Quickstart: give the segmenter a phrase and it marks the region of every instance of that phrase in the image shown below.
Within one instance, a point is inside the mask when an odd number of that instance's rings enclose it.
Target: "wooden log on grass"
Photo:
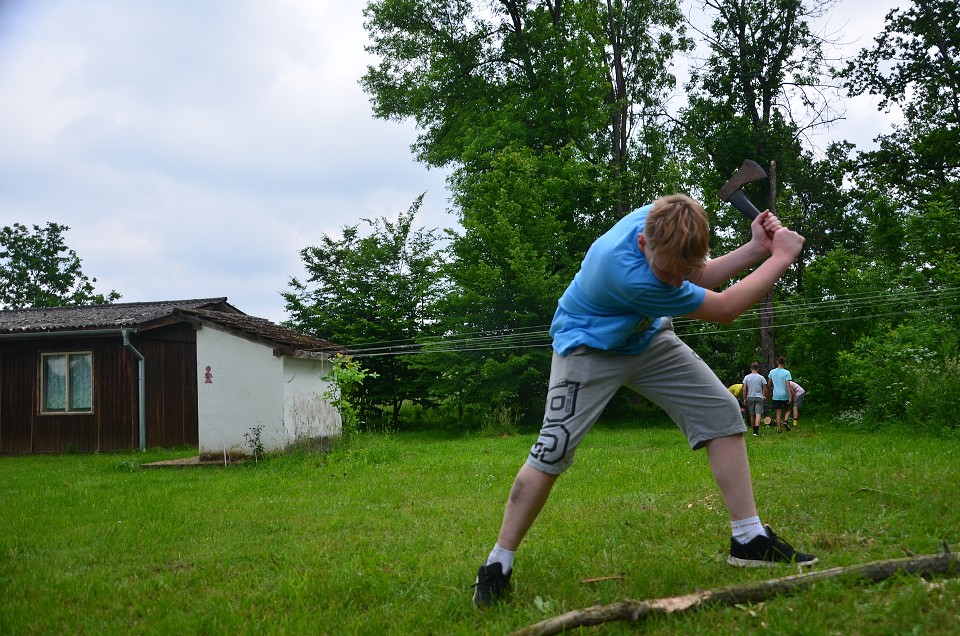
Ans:
[[[672,614],[717,604],[731,605],[760,602],[779,595],[810,587],[819,582],[849,577],[866,579],[871,582],[881,581],[900,573],[927,575],[947,572],[960,568],[960,555],[946,552],[942,554],[917,556],[871,562],[866,564],[813,571],[774,579],[696,592],[688,595],[642,601],[627,599],[610,604],[571,611],[526,627],[516,632],[511,636],[544,636],[556,634],[578,627],[617,621],[639,622],[652,614]]]

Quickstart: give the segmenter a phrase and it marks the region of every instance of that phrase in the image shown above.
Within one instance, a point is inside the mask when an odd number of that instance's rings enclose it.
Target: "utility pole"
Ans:
[[[761,357],[765,366],[761,371],[765,375],[776,366],[776,352],[774,332],[773,328],[774,322],[773,287],[764,296],[759,305],[760,323]],[[776,162],[771,160],[769,171],[770,193],[770,201],[769,208],[772,213],[776,214],[777,189],[776,172]]]

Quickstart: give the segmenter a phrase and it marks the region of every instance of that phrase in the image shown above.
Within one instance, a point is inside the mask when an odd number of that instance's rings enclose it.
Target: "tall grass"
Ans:
[[[327,455],[299,454],[220,468],[147,469],[142,464],[194,451],[0,458],[0,633],[7,634],[302,634],[504,634],[558,613],[598,603],[668,596],[788,574],[791,570],[745,571],[724,565],[730,525],[702,453],[688,451],[680,434],[670,427],[606,426],[592,431],[517,555],[513,603],[480,613],[471,606],[469,585],[495,539],[507,493],[534,434],[488,437],[430,433],[358,436],[349,449]],[[892,432],[866,434],[843,431],[809,417],[795,433],[748,438],[761,517],[799,548],[817,553],[823,568],[939,551],[943,540],[955,548],[960,544],[960,442]],[[609,624],[584,631],[593,634],[956,634],[960,621],[960,581],[953,575],[929,581],[906,576],[875,585],[843,580],[753,606],[709,609],[682,616],[653,618],[645,625]],[[623,576],[585,585],[582,578]]]

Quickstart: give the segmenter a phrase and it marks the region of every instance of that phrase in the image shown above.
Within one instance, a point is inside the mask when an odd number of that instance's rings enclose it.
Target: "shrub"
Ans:
[[[957,397],[960,393],[960,357],[946,358],[942,365],[928,369],[928,373],[918,374],[915,389],[915,398],[907,404],[907,420],[914,427],[928,433],[939,435],[960,436],[960,414],[958,410]]]
[[[890,328],[875,336],[864,336],[856,342],[852,352],[839,352],[837,382],[847,404],[854,409],[862,403],[867,420],[878,423],[904,419],[912,403],[918,399],[917,387],[919,382],[935,368],[934,361],[941,355],[940,350],[951,338],[942,325],[914,322]]]

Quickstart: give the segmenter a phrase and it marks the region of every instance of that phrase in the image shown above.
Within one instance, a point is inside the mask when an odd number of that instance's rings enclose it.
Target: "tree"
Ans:
[[[521,146],[538,151],[548,149],[597,166],[607,172],[606,194],[591,214],[617,207],[620,214],[662,191],[666,147],[663,100],[676,81],[668,71],[673,52],[690,47],[676,2],[607,0],[594,2],[438,0],[372,0],[363,11],[372,44],[367,49],[381,58],[378,65],[369,67],[361,82],[370,97],[376,116],[386,119],[414,119],[422,132],[414,147],[420,160],[431,166],[453,166],[473,173],[488,168],[503,148]]]
[[[791,183],[797,163],[808,160],[803,155],[802,140],[806,131],[828,124],[836,119],[826,79],[830,71],[823,53],[824,39],[811,31],[810,22],[822,15],[828,2],[809,5],[803,0],[703,0],[705,12],[714,16],[708,33],[702,33],[709,52],[703,61],[695,66],[688,84],[689,104],[681,113],[681,122],[696,163],[712,168],[701,183],[705,191],[715,192],[747,156],[766,166],[776,160],[779,183]],[[737,221],[735,213],[722,206],[717,217],[721,227],[729,227]],[[769,189],[757,190],[757,202],[760,209],[768,207]]]
[[[885,17],[885,30],[874,39],[875,46],[862,51],[843,68],[836,71],[851,96],[868,93],[880,97],[878,109],[886,111],[898,106],[903,115],[903,124],[894,127],[891,133],[878,136],[879,149],[861,154],[860,161],[868,176],[878,187],[891,193],[902,209],[915,211],[931,198],[952,203],[955,209],[960,198],[960,7],[955,0],[914,0],[908,7],[892,9]]]
[[[94,285],[97,279],[88,277],[82,272],[81,261],[76,252],[65,245],[63,234],[71,228],[49,221],[44,227],[34,224],[32,230],[19,223],[0,229],[0,305],[5,309],[20,309],[34,307],[51,307],[104,304],[117,300],[122,297],[114,290],[105,295],[95,292]]]
[[[376,0],[368,3],[364,13],[371,44],[367,49],[381,59],[361,80],[377,116],[386,119],[413,119],[421,132],[414,147],[419,160],[429,165],[452,167],[451,187],[463,232],[452,238],[450,276],[455,288],[443,314],[448,334],[486,334],[547,329],[557,299],[592,241],[627,211],[678,187],[664,102],[676,82],[668,70],[673,54],[690,46],[676,2],[607,0],[572,2],[508,0]],[[544,341],[539,350],[530,347],[438,354],[430,359],[448,397],[490,407],[518,404],[529,414],[540,411],[550,354]],[[454,354],[457,372],[451,371]]]
[[[476,346],[462,347],[457,353],[435,354],[423,362],[430,362],[445,381],[436,388],[461,402],[514,409],[531,416],[542,408],[543,390],[548,378],[550,359],[548,328],[558,298],[575,271],[585,247],[580,240],[569,236],[569,210],[577,209],[572,183],[590,181],[590,171],[585,165],[553,153],[538,154],[527,148],[504,150],[489,171],[460,177],[472,181],[458,188],[457,204],[476,213],[463,216],[464,230],[461,235],[451,233],[450,295],[445,299],[441,322],[446,334],[469,334]],[[569,252],[571,245],[577,245],[577,252]]]
[[[430,378],[411,370],[409,356],[417,352],[416,339],[435,334],[437,319],[437,303],[444,290],[440,255],[435,248],[437,240],[436,230],[413,229],[413,220],[422,203],[422,196],[393,223],[382,217],[375,220],[362,219],[372,233],[362,237],[359,225],[343,227],[340,240],[325,236],[319,246],[305,247],[300,253],[309,276],[306,283],[292,277],[288,291],[282,294],[291,317],[287,325],[341,345],[377,379],[358,388],[360,399],[368,406],[387,405],[394,425],[404,399],[423,399]]]
[[[830,74],[823,53],[824,40],[811,30],[809,21],[821,15],[827,3],[809,5],[803,0],[704,0],[704,9],[714,17],[708,33],[704,33],[709,53],[690,75],[688,105],[681,113],[681,123],[693,163],[711,168],[702,172],[698,185],[702,192],[716,192],[746,157],[766,166],[775,160],[778,199],[771,203],[769,186],[756,183],[757,208],[776,208],[776,213],[797,228],[813,225],[823,209],[846,209],[838,204],[842,172],[830,171],[830,163],[815,163],[810,152],[803,149],[803,137],[806,130],[829,123],[834,116],[824,78]],[[724,253],[740,244],[748,229],[736,212],[712,197],[704,197],[708,210],[712,210],[713,252]],[[773,292],[761,302],[761,325],[762,361],[768,368],[774,365],[775,351],[772,328],[774,300]],[[786,286],[800,284],[787,278]],[[815,191],[806,190],[813,184],[819,184]]]
[[[960,318],[954,300],[960,275],[960,82],[960,10],[956,2],[944,0],[914,0],[907,6],[893,9],[886,15],[884,29],[874,40],[874,46],[862,50],[835,73],[851,96],[868,94],[879,97],[878,110],[900,109],[903,121],[875,139],[878,148],[857,154],[850,172],[857,186],[853,194],[866,229],[857,272],[845,267],[831,291],[855,289],[856,279],[867,280],[874,294],[885,299],[917,298],[904,306],[890,305],[874,319],[856,324],[856,330],[839,343],[818,337],[811,353],[822,357],[828,350],[841,375],[851,380],[839,384],[875,421],[912,417],[916,426],[929,427],[934,404],[955,391],[944,373],[930,373],[933,368],[955,368],[958,357],[957,329]]]
[[[956,256],[960,239],[960,219],[953,208],[929,206],[925,215],[909,217],[900,227],[898,241],[904,249],[886,253],[868,246],[857,253],[837,248],[810,264],[804,289],[781,305],[781,311],[792,325],[778,340],[788,359],[795,361],[791,369],[807,389],[818,395],[818,401],[835,408],[865,410],[873,421],[899,419],[916,398],[917,380],[925,380],[925,387],[938,386],[949,396],[951,384],[938,369],[957,364],[960,322],[957,300],[960,290],[960,259]]]

